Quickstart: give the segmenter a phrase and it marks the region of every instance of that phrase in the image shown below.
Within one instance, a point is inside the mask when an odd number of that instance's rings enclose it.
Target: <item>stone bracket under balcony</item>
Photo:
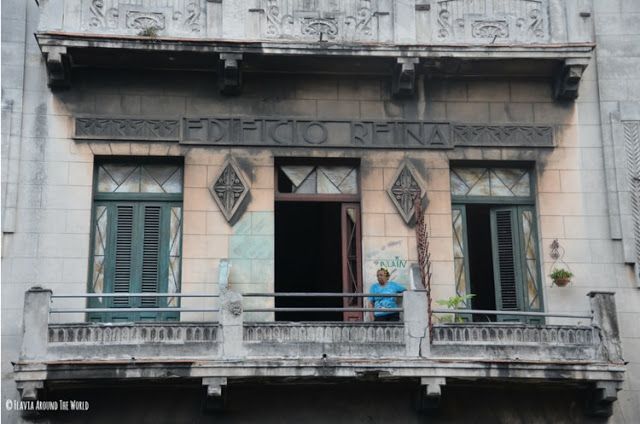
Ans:
[[[577,95],[582,73],[592,57],[594,49],[594,43],[558,44],[521,46],[515,45],[480,46],[472,45],[361,45],[267,41],[262,42],[186,39],[153,39],[137,36],[105,36],[43,32],[35,34],[41,50],[47,61],[51,87],[68,87],[73,83],[68,77],[73,67],[105,67],[179,70],[184,69],[206,71],[216,75],[220,91],[228,96],[241,94],[243,73],[275,74],[280,73],[307,75],[328,74],[382,76],[389,79],[393,94],[398,97],[414,96],[418,80],[424,77],[435,78],[520,78],[547,79],[553,87],[557,99],[574,99]],[[55,55],[49,56],[49,52],[64,52],[63,62]]]

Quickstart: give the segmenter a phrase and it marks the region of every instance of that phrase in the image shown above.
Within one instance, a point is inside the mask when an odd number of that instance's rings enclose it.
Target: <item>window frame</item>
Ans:
[[[537,260],[536,281],[540,307],[535,312],[541,312],[545,310],[542,272],[544,268],[541,243],[542,237],[538,220],[538,212],[536,198],[537,191],[536,168],[534,163],[507,161],[503,162],[489,161],[450,161],[449,171],[455,168],[517,168],[529,170],[530,196],[458,196],[451,194],[452,222],[453,226],[453,209],[460,210],[463,219],[464,255],[464,260],[466,284],[465,286],[466,294],[470,294],[471,286],[469,265],[468,238],[466,215],[466,205],[481,204],[490,206],[492,216],[495,210],[501,208],[511,208],[515,213],[512,223],[515,236],[515,248],[517,253],[515,259],[517,278],[519,279],[517,289],[523,304],[519,310],[524,311],[534,311],[530,306],[531,301],[528,297],[528,290],[524,273],[526,269],[526,254],[522,245],[524,241],[522,211],[529,210],[533,213],[533,218]],[[496,259],[495,255],[496,249],[493,238],[494,228],[490,221],[492,237],[491,243],[493,260],[495,264]],[[526,318],[525,322],[538,324],[543,323],[545,319],[533,318]],[[498,288],[494,287],[497,306],[499,301],[498,294]],[[470,305],[466,305],[465,309],[470,309]],[[469,319],[466,315],[462,319]],[[457,290],[457,282],[454,283]],[[460,294],[456,290],[456,295]]]
[[[115,207],[119,204],[131,204],[142,209],[147,205],[155,203],[170,210],[174,207],[181,207],[179,242],[180,246],[180,266],[178,272],[178,281],[176,293],[180,293],[182,286],[182,258],[184,213],[184,180],[185,170],[183,157],[173,157],[101,156],[95,157],[92,176],[91,223],[89,242],[89,257],[87,275],[87,293],[94,293],[92,287],[94,267],[96,228],[96,210],[98,206]],[[180,193],[110,193],[98,191],[98,175],[100,166],[105,164],[160,165],[175,165],[180,167],[182,171],[182,189]],[[134,318],[126,321],[175,321],[180,320],[180,313],[176,312],[151,312],[156,318],[148,319],[140,319],[144,312],[129,312],[129,317]],[[86,312],[84,321],[109,322],[114,321],[112,312]],[[107,244],[104,253],[105,259],[108,252],[112,252],[115,248],[115,237],[107,221]],[[87,298],[85,308],[106,307],[113,308],[115,313],[119,309],[112,306],[113,298],[105,302],[108,306],[98,306],[93,298]],[[159,298],[158,307],[168,301],[169,297]],[[159,263],[168,261],[170,253],[168,250],[166,257],[159,258]],[[175,308],[181,308],[181,298],[177,297]],[[111,293],[106,291],[107,282],[103,281],[103,293]],[[107,265],[105,262],[105,274],[102,278],[106,280],[106,269]],[[139,217],[144,218],[143,212]],[[109,286],[114,286],[112,281]]]

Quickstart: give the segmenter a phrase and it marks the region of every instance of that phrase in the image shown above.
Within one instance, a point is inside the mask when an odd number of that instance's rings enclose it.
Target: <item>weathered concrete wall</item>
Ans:
[[[601,179],[606,185],[610,230],[606,242],[615,248],[618,261],[630,263],[616,268],[616,286],[611,288],[616,292],[618,316],[625,360],[629,361],[624,389],[619,395],[619,407],[626,422],[640,422],[640,329],[638,325],[640,318],[640,230],[640,211],[638,186],[631,186],[632,178],[640,176],[640,158],[636,153],[640,147],[640,135],[632,130],[640,125],[640,29],[637,24],[640,14],[640,3],[633,0],[619,0],[611,1],[595,0],[595,30],[597,46],[597,92],[593,97],[600,107],[598,115],[602,140],[602,163],[604,170],[600,171]]]

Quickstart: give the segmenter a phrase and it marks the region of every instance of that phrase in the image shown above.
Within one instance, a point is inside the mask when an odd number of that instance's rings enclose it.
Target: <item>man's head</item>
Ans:
[[[390,275],[389,271],[385,268],[380,268],[377,272],[377,279],[379,283],[379,284],[384,285],[389,280],[390,276]]]

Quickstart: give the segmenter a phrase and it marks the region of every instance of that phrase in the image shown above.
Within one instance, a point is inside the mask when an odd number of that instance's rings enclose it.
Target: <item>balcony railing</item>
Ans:
[[[15,365],[16,380],[23,397],[36,397],[40,387],[60,381],[120,378],[165,378],[168,374],[225,383],[228,378],[294,377],[298,378],[326,376],[352,378],[369,375],[403,378],[420,378],[427,384],[441,384],[447,378],[507,378],[524,379],[555,378],[563,381],[604,384],[615,392],[623,376],[624,370],[612,293],[590,293],[592,315],[535,313],[539,316],[590,321],[582,325],[531,325],[520,323],[466,323],[438,324],[429,329],[427,300],[424,292],[411,291],[395,296],[402,297],[402,307],[387,310],[402,313],[401,322],[310,322],[244,321],[249,314],[270,318],[273,313],[289,311],[317,313],[323,308],[275,307],[270,303],[245,307],[248,299],[294,296],[312,296],[354,298],[368,295],[348,293],[253,293],[242,295],[222,287],[220,294],[169,294],[184,299],[205,299],[208,304],[175,308],[117,308],[121,311],[163,312],[168,309],[186,314],[198,313],[202,321],[156,322],[95,322],[53,323],[51,317],[73,316],[81,320],[97,309],[54,304],[63,300],[113,296],[144,297],[165,297],[167,293],[68,294],[52,295],[52,291],[36,287],[25,293],[24,334],[20,358]],[[376,309],[363,307],[325,308],[325,311],[371,312]],[[509,315],[526,315],[531,313],[508,311]],[[463,310],[464,314],[488,312]],[[434,310],[438,313],[452,313],[447,310]]]

